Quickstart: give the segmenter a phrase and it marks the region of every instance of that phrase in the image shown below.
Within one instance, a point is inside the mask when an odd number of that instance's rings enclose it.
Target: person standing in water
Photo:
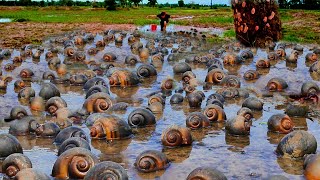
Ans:
[[[161,31],[166,31],[166,27],[169,21],[170,15],[169,15],[165,12],[160,12],[162,13],[156,16],[161,19],[160,20]]]

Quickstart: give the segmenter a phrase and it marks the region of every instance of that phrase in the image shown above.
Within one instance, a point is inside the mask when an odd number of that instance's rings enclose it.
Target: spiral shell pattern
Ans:
[[[191,145],[192,143],[192,137],[189,129],[181,127],[177,127],[173,126],[174,127],[170,127],[164,130],[161,137],[162,144],[165,146],[171,147],[175,147],[185,145]]]
[[[147,150],[142,152],[141,152],[136,159],[134,165],[139,171],[144,172],[152,172],[165,169],[170,165],[168,160],[165,154],[159,151],[153,150]]]
[[[204,127],[208,127],[210,122],[208,118],[206,116],[199,112],[194,112],[192,113],[191,113],[187,116],[186,121],[186,126],[192,129],[198,129]]]

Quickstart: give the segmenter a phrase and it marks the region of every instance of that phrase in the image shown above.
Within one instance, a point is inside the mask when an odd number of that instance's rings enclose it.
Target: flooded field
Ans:
[[[297,63],[289,63],[284,59],[270,60],[270,68],[257,68],[256,63],[261,59],[268,59],[268,54],[275,50],[263,49],[245,48],[236,43],[228,45],[213,44],[206,41],[205,36],[211,33],[221,35],[221,30],[217,29],[207,32],[181,27],[168,27],[168,33],[154,32],[148,32],[150,26],[140,28],[140,32],[108,31],[95,35],[94,39],[83,45],[74,45],[74,49],[78,52],[84,52],[85,60],[81,62],[72,61],[65,55],[63,42],[75,42],[75,37],[85,37],[89,34],[77,32],[61,37],[55,37],[47,40],[40,46],[35,46],[31,48],[34,55],[41,48],[41,55],[39,59],[28,56],[23,57],[22,63],[18,63],[12,71],[5,70],[6,65],[13,64],[13,59],[22,55],[26,48],[10,50],[11,54],[0,60],[2,76],[10,76],[13,80],[8,83],[6,90],[1,90],[0,103],[0,133],[8,133],[10,124],[3,120],[9,116],[11,108],[21,104],[27,111],[29,115],[34,115],[41,124],[52,119],[48,112],[42,111],[38,112],[30,110],[29,103],[18,99],[18,90],[13,86],[16,80],[21,79],[19,73],[23,68],[30,68],[34,74],[31,79],[25,80],[26,84],[34,89],[37,97],[42,84],[49,81],[42,78],[45,72],[53,72],[58,78],[57,69],[48,66],[47,52],[52,51],[62,62],[67,63],[67,69],[70,74],[82,73],[86,70],[111,63],[116,67],[128,68],[133,73],[143,63],[152,63],[157,71],[157,76],[148,78],[140,78],[141,82],[137,86],[123,87],[112,87],[108,84],[110,95],[117,103],[124,102],[130,104],[125,111],[108,111],[107,113],[115,115],[126,121],[133,110],[139,107],[148,107],[148,99],[152,94],[161,93],[166,96],[163,112],[155,113],[156,119],[156,125],[143,128],[132,128],[133,136],[128,139],[108,141],[89,138],[92,153],[98,157],[100,161],[113,161],[121,164],[127,171],[129,179],[164,179],[168,180],[185,179],[192,170],[201,166],[208,166],[223,172],[228,179],[263,179],[273,175],[282,175],[290,179],[304,179],[303,172],[303,159],[290,159],[277,156],[275,150],[284,134],[269,132],[267,123],[269,118],[276,113],[284,113],[288,104],[296,104],[310,106],[307,117],[291,117],[294,123],[294,130],[305,130],[311,133],[319,143],[320,137],[318,105],[310,102],[298,102],[288,96],[300,94],[302,83],[312,81],[320,85],[317,75],[309,72],[310,62],[306,62],[306,55],[316,48],[312,45],[302,45],[303,51],[299,51]],[[246,50],[251,50],[254,56],[236,65],[230,65],[224,64],[223,69],[226,74],[237,76],[241,83],[241,89],[248,92],[251,97],[256,97],[264,103],[262,111],[253,111],[254,117],[249,136],[236,136],[226,133],[224,122],[213,122],[210,127],[191,131],[193,139],[192,145],[173,148],[163,146],[161,140],[161,134],[168,127],[176,126],[186,127],[186,117],[193,112],[202,112],[206,106],[206,101],[208,96],[225,88],[218,84],[209,84],[205,82],[208,71],[207,63],[191,62],[196,57],[201,57],[209,62],[217,57],[222,64],[223,58],[228,53],[239,55]],[[23,148],[24,154],[28,156],[33,164],[33,168],[50,175],[54,164],[57,159],[58,146],[53,144],[54,138],[41,138],[34,135],[16,136]],[[197,80],[195,89],[203,92],[206,98],[202,101],[201,108],[190,108],[186,98],[183,103],[175,105],[170,103],[171,96],[183,88],[182,81],[182,74],[174,74],[173,67],[176,63],[188,61]],[[170,166],[165,170],[148,173],[139,172],[134,165],[137,156],[144,150],[157,150],[163,152],[170,161]],[[66,101],[68,109],[72,111],[80,111],[85,101],[86,92],[82,86],[73,86],[68,83],[56,84],[60,92],[62,98]],[[227,120],[234,118],[242,105],[245,97],[227,98],[223,105]],[[150,57],[144,59],[139,57],[139,53],[132,52],[132,44],[127,41],[132,37],[143,43],[143,47],[149,46]],[[275,77],[282,78],[287,82],[288,88],[280,92],[269,92],[266,87],[269,80]],[[176,82],[172,91],[161,91],[161,82],[171,77]],[[249,70],[257,70],[260,75],[258,79],[248,81],[243,78],[244,73]],[[285,43],[277,43],[275,49],[284,45],[286,54],[290,55],[296,45]],[[104,54],[112,51],[116,56],[116,61],[107,63],[102,61]],[[131,54],[139,60],[136,65],[125,65],[125,57]],[[90,130],[85,123],[86,115],[81,122],[72,125],[82,128],[90,138]],[[116,38],[122,35],[123,39],[122,43],[115,43],[114,39],[106,40],[112,34]],[[88,50],[93,47],[99,50],[95,55],[88,54]],[[161,51],[163,55],[163,61],[152,57]],[[106,45],[101,47],[97,47],[97,42],[105,39]],[[108,83],[107,68],[102,76]],[[173,59],[168,59],[171,53],[175,54]],[[182,90],[182,95],[186,97],[186,92]],[[0,179],[4,175],[0,173]]]

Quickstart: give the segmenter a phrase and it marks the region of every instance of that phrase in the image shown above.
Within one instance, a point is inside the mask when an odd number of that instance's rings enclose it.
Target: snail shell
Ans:
[[[145,59],[149,58],[150,52],[149,54],[149,49],[147,48],[141,48],[139,54],[139,55],[141,59]]]
[[[187,98],[189,105],[190,108],[197,108],[201,107],[201,104],[203,100],[203,96],[202,95],[197,92],[199,91],[195,91],[191,92],[191,93],[187,95]]]
[[[164,106],[161,102],[155,101],[157,102],[154,102],[148,106],[148,110],[149,108],[150,110],[151,111],[155,114],[162,113],[164,108]]]
[[[134,165],[139,171],[147,173],[165,169],[170,165],[169,161],[164,153],[161,152],[156,150],[147,150],[145,151],[144,151],[138,155],[134,164]]]
[[[257,59],[256,66],[258,68],[269,68],[270,67],[270,63],[269,59],[259,59],[258,61]]]
[[[57,67],[60,63],[61,65],[61,60],[59,58],[55,57],[56,58],[53,58],[48,61],[48,65],[50,68],[55,67]]]
[[[299,56],[295,53],[293,52],[288,56],[286,57],[286,61],[292,63],[297,63],[298,57]]]
[[[88,136],[87,138],[86,134],[81,128],[73,126],[69,126],[71,127],[68,127],[60,131],[57,135],[54,141],[54,143],[59,144],[61,144],[66,140],[72,137],[80,137],[86,140],[88,140]]]
[[[245,60],[253,58],[253,56],[254,56],[252,51],[250,50],[246,50],[242,51],[239,55],[240,59]]]
[[[99,93],[95,93],[89,96],[84,103],[83,108],[87,110],[88,113],[99,112],[105,112],[114,104],[110,96],[106,93],[102,92],[97,92]]]
[[[143,108],[137,108],[130,113],[128,117],[128,124],[132,127],[140,127],[151,126],[155,124],[156,124],[156,120],[154,115],[150,110]]]
[[[14,153],[23,153],[23,150],[17,138],[10,134],[0,134],[0,158],[4,158],[9,156],[10,155]]]
[[[173,66],[173,70],[174,74],[181,74],[187,72],[185,71],[190,71],[192,70],[189,64],[184,62],[179,62],[181,63],[177,63]]]
[[[157,62],[163,62],[164,60],[164,58],[162,54],[160,53],[156,54],[151,57],[152,62],[156,61]]]
[[[192,113],[191,113],[187,116],[186,121],[186,126],[192,129],[198,129],[204,127],[208,127],[210,122],[208,118],[206,116],[199,112],[194,112]]]
[[[187,72],[183,73],[182,77],[182,81],[187,84],[189,84],[190,79],[192,79],[196,78],[196,75],[191,71],[185,71]]]
[[[217,84],[221,82],[226,76],[226,75],[223,70],[219,69],[214,69],[210,71],[209,71],[206,77],[205,82],[210,83]]]
[[[96,47],[105,47],[106,44],[104,40],[99,40],[95,43]]]
[[[41,97],[45,100],[47,100],[51,98],[52,97],[59,96],[60,98],[60,92],[59,90],[54,84],[50,83],[44,83],[42,86],[41,91],[40,89],[39,96]]]
[[[151,96],[148,98],[148,105],[152,104],[156,102],[158,102],[162,104],[165,104],[165,101],[160,94],[156,94]]]
[[[116,180],[128,180],[129,178],[126,171],[122,166],[117,163],[110,161],[105,161],[95,165],[94,167],[89,170],[84,178],[84,180],[101,180],[105,179]]]
[[[41,51],[40,50],[36,50],[36,52],[32,54],[32,58],[35,59],[40,59],[41,53]]]
[[[173,79],[171,78],[166,78],[168,79],[164,79],[161,83],[161,89],[164,90],[170,90],[174,89],[175,85],[175,83]]]
[[[161,139],[162,143],[164,146],[175,147],[185,145],[191,145],[193,140],[192,139],[191,133],[189,129],[187,128],[174,126],[166,129],[162,132]]]
[[[140,65],[137,69],[137,75],[140,77],[144,77],[146,78],[152,76],[156,76],[157,74],[157,72],[154,66],[149,64],[144,64]]]
[[[306,131],[301,130],[297,130],[288,134],[282,138],[277,147],[276,152],[277,154],[288,157],[296,158],[300,158],[304,156],[306,154],[313,154],[316,152],[317,146],[317,142],[314,136],[308,132]]]
[[[212,122],[220,122],[226,120],[226,116],[224,110],[219,106],[214,104],[210,104],[206,106],[203,112],[204,115]]]
[[[228,75],[224,77],[220,83],[221,85],[225,87],[229,87],[240,88],[241,84],[240,79],[236,76],[232,75]]]
[[[86,56],[84,52],[78,51],[76,51],[74,55],[74,59],[75,61],[79,61],[82,62],[86,60]]]
[[[42,172],[34,169],[32,168],[26,168],[21,170],[16,174],[15,179],[20,180],[51,180],[51,178],[49,176]]]
[[[84,148],[80,147],[75,147],[73,148],[68,150],[61,154],[58,158],[54,164],[52,171],[52,176],[58,179],[83,179],[91,167],[92,169],[92,167],[99,162],[98,158],[88,150]]]
[[[314,62],[311,66],[310,65],[309,72],[315,72],[319,74],[320,72],[320,61],[318,61]]]
[[[120,69],[122,70],[116,70],[116,71],[112,73],[111,77],[109,77],[109,82],[110,86],[133,86],[137,85],[140,81],[138,76],[134,73],[130,71],[125,69]]]
[[[286,134],[292,131],[293,129],[293,122],[289,116],[284,114],[275,114],[271,116],[268,121],[268,127],[269,131],[282,133]]]
[[[76,147],[80,147],[88,150],[91,151],[91,149],[89,143],[84,139],[80,137],[73,137],[66,139],[59,147],[58,152],[58,156],[59,156],[64,152],[68,150]]]
[[[11,71],[15,69],[17,67],[13,64],[6,64],[4,67],[5,70],[7,71]]]
[[[109,115],[105,113],[95,113],[91,114],[87,117],[86,122],[85,122],[88,127],[91,127],[94,123],[95,121],[99,119],[104,117],[108,117]]]
[[[210,167],[200,167],[195,169],[188,175],[187,180],[199,180],[197,179],[206,180],[227,180],[226,176],[221,172],[217,170]]]
[[[45,55],[46,60],[47,59],[50,59],[54,57],[54,56],[53,52],[49,51],[47,51]]]
[[[105,139],[109,140],[122,139],[126,139],[131,137],[132,133],[130,126],[123,120],[113,115],[109,115],[95,121],[93,125],[90,130],[90,136],[94,139]]]
[[[107,93],[105,94],[110,94],[108,88],[104,86],[99,85],[95,85],[93,86],[87,91],[86,96],[85,98],[87,99],[89,97],[93,94],[100,92]]]
[[[131,65],[135,65],[138,61],[138,60],[135,56],[131,55],[127,55],[129,56],[126,56],[125,60],[125,64]]]
[[[241,59],[234,54],[228,53],[225,55],[224,54],[223,60],[223,64],[228,65],[234,65],[239,64],[243,61]]]
[[[277,53],[273,52],[269,52],[268,55],[268,57],[267,57],[269,61],[274,61],[279,59],[279,57]]]
[[[32,70],[28,68],[24,68],[26,69],[22,69],[20,72],[20,74],[19,74],[21,78],[31,78],[34,74]]]
[[[84,45],[84,38],[79,36],[75,36],[77,37],[74,37],[74,44],[77,45]]]
[[[68,71],[67,69],[67,65],[65,64],[58,64],[56,70],[57,74],[60,75],[66,75]]]
[[[252,110],[246,107],[242,107],[237,113],[237,115],[242,116],[248,120],[251,120],[253,117],[253,112],[251,111]]]
[[[319,168],[320,161],[319,154],[310,154],[309,156],[308,154],[304,161],[304,175],[306,180],[314,180],[319,179],[320,166]]]
[[[86,89],[86,91],[89,90],[92,86],[99,85],[103,86],[107,88],[108,88],[107,83],[103,78],[99,77],[95,77],[91,79],[90,79],[85,83],[83,87],[85,91]]]
[[[136,38],[133,36],[129,36],[128,39],[128,43],[132,43],[136,42]]]
[[[37,96],[33,98],[32,97],[30,104],[30,109],[36,111],[43,111],[44,109],[45,104],[43,98],[38,96]]]
[[[47,71],[45,72],[44,72],[42,77],[44,81],[45,80],[52,80],[56,79],[56,78],[53,72]]]
[[[26,116],[28,116],[28,114],[26,110],[21,106],[16,106],[12,108],[10,112],[10,116],[8,120],[7,119],[4,121],[8,121],[7,122],[11,120],[20,119],[21,119]]]
[[[56,136],[60,131],[60,129],[58,125],[52,122],[46,122],[46,123],[41,125],[37,127],[35,132],[37,136],[44,137],[56,137]]]
[[[308,106],[298,105],[293,104],[289,104],[286,108],[285,110],[286,114],[290,116],[291,117],[306,117],[307,114],[309,109],[308,110]]]
[[[26,87],[22,89],[21,89],[18,94],[18,98],[21,99],[25,99],[29,100],[31,98],[35,97],[35,93],[34,89],[33,89],[30,87]]]
[[[65,48],[64,52],[66,56],[70,57],[74,56],[75,52],[75,49],[72,47],[68,47],[66,48]]]
[[[173,104],[179,104],[183,102],[184,98],[182,94],[178,93],[177,93],[173,95],[172,95],[170,99],[170,103]]]
[[[238,115],[234,118],[230,119],[228,119],[226,125],[226,129],[229,134],[236,135],[249,135],[250,131],[250,127],[252,123],[251,118],[250,120],[240,115]]]
[[[66,104],[65,100],[60,97],[53,97],[51,98],[46,102],[45,106],[45,110],[50,114],[52,114],[50,115],[55,114],[56,111],[60,108],[68,107],[67,106],[67,102]]]
[[[243,76],[245,80],[252,80],[260,78],[259,77],[259,73],[257,71],[253,70],[249,70],[245,72]]]
[[[106,53],[103,55],[103,60],[107,62],[113,62],[117,59],[116,55],[110,52]]]
[[[14,153],[5,158],[5,159],[2,164],[2,172],[6,174],[9,178],[12,178],[20,171],[27,168],[32,168],[32,164],[29,158],[26,156],[20,153]]]
[[[246,107],[252,110],[260,111],[263,110],[263,102],[261,101],[257,98],[253,97],[248,97],[250,98],[245,99],[243,103],[242,102],[242,107]]]
[[[13,63],[19,63],[23,62],[23,60],[21,56],[16,56],[12,59]]]
[[[286,53],[284,49],[282,48],[277,48],[279,49],[275,49],[277,50],[275,51],[278,56],[281,57],[285,57],[286,55]]]
[[[308,53],[306,56],[306,61],[310,61],[314,62],[318,60],[317,54],[313,53]]]
[[[214,94],[210,94],[207,99],[207,102],[211,100],[212,99],[216,99],[220,101],[222,103],[226,102],[225,101],[224,97],[222,95],[215,93]]]
[[[267,84],[267,89],[272,92],[275,91],[282,91],[288,87],[288,85],[285,80],[284,80],[280,78],[273,78],[269,80]]]
[[[9,129],[9,133],[13,135],[18,136],[28,135],[36,132],[36,129],[40,126],[38,122],[32,117],[30,116],[26,116],[21,119],[16,121],[16,122],[11,124]]]
[[[318,85],[314,82],[310,81],[306,82],[304,82],[301,88],[301,95],[303,96],[307,96],[311,94],[315,94],[320,91],[320,89]]]
[[[87,76],[86,76],[83,74],[79,74],[71,76],[70,81],[70,82],[72,85],[79,86],[79,85],[81,86],[85,84],[88,80]]]
[[[131,46],[131,50],[134,52],[136,52],[143,48],[143,43],[139,41],[134,42]]]
[[[206,66],[210,68],[208,69],[212,68],[210,69],[215,69],[215,68],[219,69],[223,69],[223,63],[221,62],[222,60],[218,58],[213,58],[215,59],[211,59],[207,62]]]
[[[100,50],[94,47],[92,47],[88,49],[87,52],[88,54],[92,56],[96,55],[99,51]]]
[[[206,106],[211,105],[209,104],[214,104],[219,106],[223,109],[224,108],[222,103],[220,103],[222,102],[217,99],[209,99],[211,100],[207,100]]]

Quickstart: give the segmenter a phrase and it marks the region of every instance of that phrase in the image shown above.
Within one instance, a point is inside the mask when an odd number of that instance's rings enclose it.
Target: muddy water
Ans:
[[[278,158],[274,151],[278,143],[284,135],[272,133],[268,133],[267,126],[268,117],[276,113],[283,113],[287,102],[286,94],[299,93],[301,85],[304,81],[313,80],[308,71],[308,67],[305,63],[305,56],[309,51],[309,47],[306,46],[303,53],[299,57],[297,66],[288,64],[283,60],[273,62],[270,70],[261,71],[262,75],[258,80],[249,82],[241,79],[241,87],[250,90],[250,96],[256,96],[264,102],[263,112],[255,112],[253,125],[249,136],[237,137],[226,134],[223,123],[214,123],[210,128],[191,131],[194,141],[191,146],[175,148],[167,148],[161,145],[161,132],[166,128],[173,125],[185,126],[185,119],[190,112],[201,111],[201,109],[190,109],[185,101],[182,106],[170,106],[170,96],[166,98],[166,105],[162,114],[156,114],[157,120],[157,126],[133,130],[135,135],[131,139],[109,142],[101,140],[91,140],[92,151],[102,161],[109,160],[121,163],[127,171],[130,179],[185,179],[192,170],[200,166],[209,166],[217,169],[224,173],[229,179],[261,179],[273,175],[280,174],[292,179],[303,179],[303,160],[295,160]],[[143,81],[138,87],[124,88],[110,88],[111,96],[119,102],[129,102],[132,106],[128,108],[126,112],[122,112],[115,114],[125,120],[133,109],[139,106],[147,106],[147,99],[146,95],[160,90],[160,82],[169,76],[174,78],[177,82],[177,89],[182,75],[174,75],[172,68],[173,62],[168,62],[166,56],[163,64],[155,63],[158,73],[156,78]],[[31,136],[19,136],[18,138],[26,154],[31,160],[34,168],[50,175],[54,163],[57,158],[57,147],[52,143],[54,139],[44,139]],[[17,98],[17,93],[14,89],[13,84],[22,68],[29,67],[34,71],[35,76],[30,83],[38,95],[42,83],[41,79],[43,72],[50,70],[44,57],[45,50],[38,63],[29,58],[13,71],[8,73],[3,70],[3,75],[11,75],[15,78],[8,86],[6,92],[2,92],[0,99],[0,119],[6,117],[12,107],[21,103]],[[136,158],[140,152],[150,149],[158,150],[165,153],[172,163],[166,170],[153,173],[139,173],[133,165]],[[58,87],[71,110],[76,110],[81,108],[84,101],[85,93],[81,87],[77,87],[65,85],[59,85]],[[116,66],[123,66],[125,56],[131,54],[130,47],[127,43],[127,35],[122,46],[117,46],[113,43],[109,44],[95,56],[86,55],[88,59],[100,60],[105,52],[113,52],[117,54]],[[258,59],[267,57],[267,51],[259,49],[253,59],[239,66],[225,67],[229,74],[234,74],[241,77],[246,70],[256,69],[255,63]],[[293,118],[296,128],[307,130],[315,136],[318,142],[320,138],[318,116],[314,116],[312,121],[307,118]],[[265,91],[266,82],[273,77],[282,77],[289,83],[289,88],[283,93],[275,93],[271,94]],[[179,55],[179,61],[183,62],[185,57],[208,53],[208,50],[218,45],[206,43],[198,40],[190,40],[194,46],[193,50]],[[234,117],[241,106],[243,99],[232,99],[223,104],[227,119]],[[199,81],[204,81],[207,71],[204,65],[192,65],[192,69]],[[36,115],[41,123],[50,118],[46,116],[45,112],[30,112],[29,107],[24,106],[30,114]],[[206,97],[220,88],[219,86],[214,86],[209,90],[204,90],[202,84],[196,88],[204,91]],[[146,45],[148,38],[162,38],[162,33],[156,33],[140,39]],[[0,129],[0,133],[8,133],[9,125],[2,122]],[[81,71],[78,66],[67,66],[72,71]],[[95,45],[90,44],[79,48],[85,50]],[[1,61],[2,68],[11,59]],[[83,124],[82,129],[89,134],[89,129]],[[18,55],[19,51],[15,50],[11,57]],[[43,46],[48,47],[50,43],[49,39]],[[63,59],[63,51],[57,55]],[[99,34],[95,40],[103,37]],[[289,46],[287,53],[292,52]],[[61,49],[62,45],[54,45]],[[134,70],[135,66],[127,68]],[[205,107],[204,100],[201,108]],[[179,44],[174,44],[175,48]]]

